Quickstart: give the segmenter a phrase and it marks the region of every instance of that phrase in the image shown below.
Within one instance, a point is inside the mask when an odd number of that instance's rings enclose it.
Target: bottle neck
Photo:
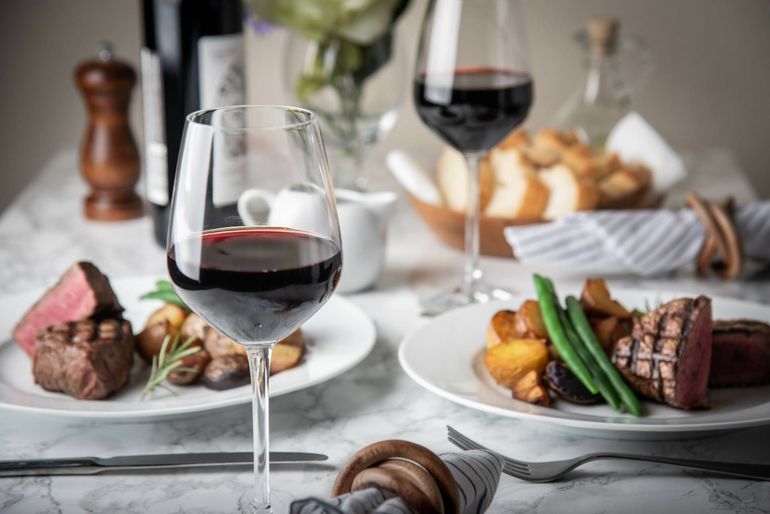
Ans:
[[[583,103],[591,105],[596,104],[616,104],[624,108],[628,106],[629,100],[619,76],[617,60],[614,55],[592,53],[588,56],[586,77],[583,89]]]

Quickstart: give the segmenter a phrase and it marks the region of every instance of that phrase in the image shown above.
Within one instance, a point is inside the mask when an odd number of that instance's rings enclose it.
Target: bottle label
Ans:
[[[199,75],[199,93],[201,109],[245,104],[244,54],[242,33],[229,35],[205,36],[198,39]],[[224,133],[216,133],[213,142],[212,195],[213,204],[218,207],[235,203],[245,188],[246,172],[246,140],[244,134]],[[235,120],[233,116],[228,116],[226,122],[235,128]]]
[[[160,59],[156,53],[144,47],[141,51],[141,81],[143,104],[145,155],[145,175],[147,198],[151,203],[161,206],[169,204],[169,192],[167,154],[164,117],[163,90]]]

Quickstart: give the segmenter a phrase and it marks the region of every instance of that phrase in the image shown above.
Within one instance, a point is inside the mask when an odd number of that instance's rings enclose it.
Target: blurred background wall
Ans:
[[[623,33],[642,35],[652,47],[656,67],[648,85],[633,98],[634,105],[676,148],[684,150],[707,146],[730,147],[763,198],[770,194],[770,0],[523,0],[536,87],[536,101],[528,125],[541,128],[576,86],[583,62],[572,37],[590,15],[610,15],[620,17]],[[141,37],[139,0],[1,0],[0,13],[0,209],[4,208],[57,150],[78,146],[84,127],[84,109],[71,77],[77,62],[94,54],[97,40],[108,39],[115,44],[117,54],[137,66]],[[254,103],[285,103],[291,100],[284,92],[282,73],[282,47],[286,35],[277,30],[265,37],[249,33],[247,49],[249,100]],[[396,145],[425,155],[440,143],[416,118],[408,88],[397,126],[376,150],[374,158]],[[413,59],[426,0],[414,0],[398,28],[403,50]],[[140,97],[134,96],[132,108],[133,129],[141,142]]]

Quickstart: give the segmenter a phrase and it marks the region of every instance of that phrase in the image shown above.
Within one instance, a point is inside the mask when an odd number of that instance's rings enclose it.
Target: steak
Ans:
[[[26,312],[13,331],[12,336],[30,357],[34,357],[37,335],[42,330],[62,322],[82,320],[88,318],[117,317],[122,313],[123,309],[110,285],[108,278],[89,262],[78,262],[68,269],[55,285],[45,292],[43,296]]]
[[[130,322],[120,319],[105,319],[101,321],[87,320],[60,323],[41,332],[37,338],[37,348],[33,360],[33,375],[36,382],[48,391],[61,391],[77,399],[94,400],[104,399],[124,387],[127,383],[133,362],[134,342]]]
[[[683,298],[666,303],[659,308],[635,319],[631,335],[623,338],[614,346],[612,358],[613,362],[635,391],[649,398],[682,409],[708,407],[708,382],[712,352],[712,320],[711,299],[700,295],[697,299]]]
[[[709,387],[723,387],[761,385],[770,383],[770,325],[759,321],[743,320],[734,320],[730,321],[715,321],[713,331],[713,345]]]

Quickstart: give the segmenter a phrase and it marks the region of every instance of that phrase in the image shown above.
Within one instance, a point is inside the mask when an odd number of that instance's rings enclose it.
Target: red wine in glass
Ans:
[[[234,227],[203,232],[200,236],[178,241],[169,248],[167,260],[169,273],[181,299],[203,318],[235,341],[265,341],[282,339],[310,317],[324,304],[335,288],[340,275],[341,255],[339,247],[331,240],[309,233],[291,229],[263,227]]]
[[[417,111],[422,121],[437,133],[451,146],[463,152],[473,152],[486,151],[500,141],[526,118],[533,99],[532,81],[529,74],[510,70],[482,67],[462,68],[447,72],[423,73],[415,79],[414,95]]]

